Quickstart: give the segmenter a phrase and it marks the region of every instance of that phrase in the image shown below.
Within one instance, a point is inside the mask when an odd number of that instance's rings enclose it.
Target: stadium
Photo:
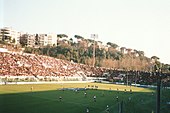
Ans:
[[[1,82],[0,89],[0,99],[1,113],[38,113],[55,113],[53,112],[62,113],[84,113],[88,112],[93,113],[138,113],[156,113],[156,102],[157,92],[155,84],[157,80],[157,76],[150,72],[138,71],[131,70],[127,71],[115,69],[110,69],[102,67],[94,67],[82,64],[67,61],[46,56],[25,53],[21,54],[16,52],[4,51],[0,51],[0,58],[1,67],[0,78]],[[161,82],[161,92],[160,111],[163,113],[168,113],[170,106],[168,102],[170,102],[169,76],[167,73],[162,75]]]
[[[169,49],[170,41],[170,0],[0,0],[0,113],[170,113],[170,54]]]

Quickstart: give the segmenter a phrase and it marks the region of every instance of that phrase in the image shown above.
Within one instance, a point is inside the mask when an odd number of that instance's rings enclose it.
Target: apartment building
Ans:
[[[57,45],[57,34],[51,33],[49,34],[47,34],[48,40],[48,45],[53,46],[53,45]]]
[[[47,34],[38,34],[38,38],[39,46],[44,46],[48,45],[48,39]]]
[[[50,46],[57,45],[57,35],[55,34],[49,33],[51,34],[36,34],[35,37],[35,45],[40,46],[45,46],[49,45]]]
[[[1,29],[0,30],[0,40],[3,41],[10,42],[8,43],[20,44],[20,36],[23,34],[20,32],[18,32],[10,27],[5,27]]]
[[[35,46],[35,35],[27,34],[23,34],[20,38],[20,43],[22,46],[33,47]]]

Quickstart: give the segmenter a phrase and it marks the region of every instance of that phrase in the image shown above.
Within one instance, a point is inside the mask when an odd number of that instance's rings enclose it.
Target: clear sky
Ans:
[[[91,34],[98,34],[98,40],[105,42],[112,42],[124,47],[140,50],[144,51],[146,56],[149,57],[154,56],[154,55],[159,57],[161,62],[170,64],[170,0],[0,0],[0,27],[11,27],[16,30],[31,33],[66,33],[69,37],[73,37],[75,34],[83,36],[89,39]]]

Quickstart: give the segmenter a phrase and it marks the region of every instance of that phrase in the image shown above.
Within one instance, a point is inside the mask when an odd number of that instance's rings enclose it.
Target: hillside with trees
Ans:
[[[128,48],[124,47],[120,47],[116,44],[108,41],[107,45],[103,46],[101,41],[95,41],[95,67],[103,67],[115,69],[133,70],[152,71],[154,65],[152,60],[155,59],[160,59],[156,56],[154,56],[150,58],[146,57],[144,51]],[[93,64],[93,56],[94,44],[94,40],[90,39],[87,39],[81,36],[77,35],[73,37],[77,39],[77,42],[73,42],[73,39],[64,34],[60,34],[62,35],[58,35],[58,41],[57,45],[40,47],[36,48],[30,47],[25,47],[25,48],[24,52],[49,56],[65,60],[72,61],[78,63],[80,63],[92,66]],[[170,67],[170,65],[168,64],[164,64],[159,62],[164,69],[164,71],[168,72]],[[62,37],[66,37],[63,40]]]

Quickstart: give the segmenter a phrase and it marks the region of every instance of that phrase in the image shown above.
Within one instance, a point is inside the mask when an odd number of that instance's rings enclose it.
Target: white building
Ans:
[[[6,41],[7,42],[16,44],[20,44],[20,36],[22,35],[21,32],[18,32],[10,27],[5,27],[1,29],[0,30],[0,40]]]
[[[0,30],[0,41],[4,41],[10,43],[19,44],[28,46],[32,47],[37,46],[44,46],[51,45],[49,46],[57,45],[57,34],[52,33],[46,34],[30,34],[18,32],[15,30],[11,28],[13,27],[5,27],[1,29]]]
[[[48,39],[47,34],[38,34],[39,40],[39,44],[40,46],[44,46],[48,45]]]
[[[51,33],[47,35],[48,39],[48,45],[53,46],[53,45],[57,45],[57,34],[55,34]]]
[[[35,45],[35,35],[28,35],[27,46],[32,47],[36,46]]]
[[[27,34],[23,34],[20,38],[20,44],[23,46],[34,47],[35,45],[35,35]]]

